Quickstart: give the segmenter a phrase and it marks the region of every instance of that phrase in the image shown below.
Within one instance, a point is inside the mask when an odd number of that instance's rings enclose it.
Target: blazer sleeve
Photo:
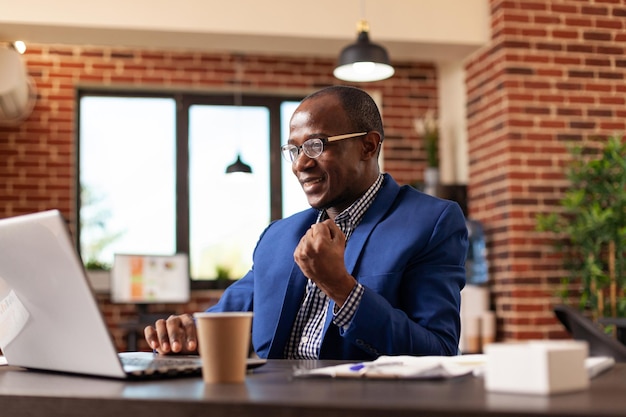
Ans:
[[[467,251],[467,231],[464,215],[457,204],[443,200],[426,199],[415,212],[409,213],[401,211],[382,221],[372,233],[366,245],[357,271],[366,271],[365,275],[356,273],[356,278],[366,289],[351,323],[341,334],[346,341],[375,357],[381,355],[458,355],[460,327],[460,292],[465,283],[465,259]],[[430,219],[426,213],[436,213],[435,219]]]

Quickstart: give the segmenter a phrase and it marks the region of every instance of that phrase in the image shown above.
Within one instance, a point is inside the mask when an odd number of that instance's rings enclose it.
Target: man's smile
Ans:
[[[317,184],[321,183],[324,179],[324,177],[308,177],[310,178],[305,178],[300,180],[301,186],[304,188],[309,188],[314,186]]]

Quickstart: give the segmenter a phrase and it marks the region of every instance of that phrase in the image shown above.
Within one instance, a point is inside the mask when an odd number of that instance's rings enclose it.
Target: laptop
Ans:
[[[57,209],[0,220],[0,348],[9,365],[31,369],[124,379],[137,379],[194,375],[201,375],[201,362],[199,356],[162,356],[149,352],[117,352],[88,280],[82,263],[71,238],[66,222]],[[249,359],[248,368],[263,365],[264,359]]]

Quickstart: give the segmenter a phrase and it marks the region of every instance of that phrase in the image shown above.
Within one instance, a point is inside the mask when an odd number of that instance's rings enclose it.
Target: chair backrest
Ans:
[[[558,305],[554,307],[554,313],[575,340],[580,340],[587,341],[589,345],[589,356],[609,356],[614,358],[616,362],[626,362],[626,346],[603,332],[593,321],[586,317],[579,311],[569,306],[563,305]]]

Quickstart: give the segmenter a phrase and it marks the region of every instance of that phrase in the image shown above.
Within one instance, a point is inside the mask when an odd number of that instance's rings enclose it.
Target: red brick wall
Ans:
[[[98,304],[108,325],[112,337],[118,351],[137,350],[150,350],[143,337],[143,329],[146,323],[140,323],[136,327],[131,327],[131,323],[138,323],[139,308],[131,304],[114,304],[110,302],[110,298],[108,294],[100,293],[97,297]],[[147,305],[142,313],[149,315],[158,315],[165,318],[170,314],[182,314],[186,313],[191,314],[195,312],[203,311],[216,303],[221,295],[222,291],[214,290],[197,290],[192,292],[192,297],[189,303],[183,304],[155,304]],[[128,336],[133,331],[136,335],[137,346],[133,348],[129,349],[128,342]],[[153,324],[155,319],[151,319],[148,323]]]
[[[559,259],[545,235],[535,232],[536,213],[554,210],[556,203],[568,185],[563,174],[568,159],[567,144],[601,139],[616,132],[623,133],[626,126],[626,3],[622,0],[491,0],[492,24],[492,39],[489,45],[467,62],[468,113],[470,172],[468,191],[470,215],[484,223],[487,235],[493,295],[498,317],[500,339],[520,339],[560,337],[564,335],[562,328],[555,320],[551,308],[559,299],[555,295],[564,272]]]
[[[37,86],[39,96],[33,113],[24,123],[14,126],[0,126],[0,218],[57,207],[73,221],[75,202],[74,177],[76,156],[75,137],[76,88],[80,86],[158,90],[213,91],[232,91],[235,80],[235,61],[232,56],[194,52],[141,50],[87,46],[31,45],[23,57],[29,72]],[[421,180],[425,157],[422,145],[412,127],[412,118],[437,105],[436,72],[433,64],[398,63],[396,75],[390,80],[368,84],[367,89],[382,91],[387,137],[385,143],[386,167],[402,184]],[[244,89],[253,91],[302,93],[340,82],[332,76],[333,60],[296,57],[245,56],[243,60]]]

